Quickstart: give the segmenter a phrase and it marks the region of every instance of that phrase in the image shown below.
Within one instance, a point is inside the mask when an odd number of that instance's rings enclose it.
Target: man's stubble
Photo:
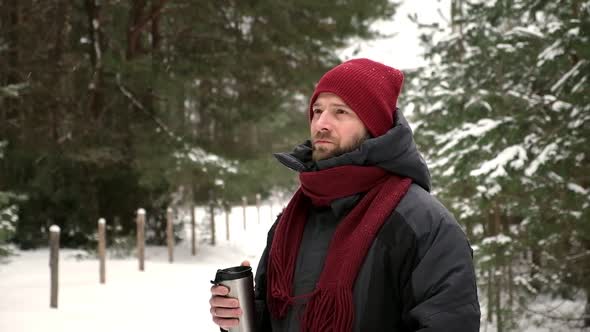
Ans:
[[[366,133],[357,137],[353,140],[352,144],[345,146],[337,145],[334,149],[330,150],[322,147],[315,146],[315,144],[312,144],[313,151],[312,154],[312,159],[315,161],[327,159],[339,156],[346,153],[351,152],[357,149],[361,146],[363,142],[370,138],[370,134]],[[314,140],[321,139],[330,139],[330,134],[327,132],[319,132],[314,136]]]

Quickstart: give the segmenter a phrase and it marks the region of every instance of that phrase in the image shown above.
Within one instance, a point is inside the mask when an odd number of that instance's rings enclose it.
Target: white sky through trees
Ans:
[[[439,23],[442,27],[447,24],[446,20],[450,20],[450,0],[422,0],[420,1],[404,1],[399,6],[393,20],[389,21],[381,21],[374,23],[373,28],[384,34],[392,35],[390,37],[377,39],[370,41],[353,41],[350,46],[342,51],[341,56],[342,60],[353,58],[364,57],[381,62],[396,68],[403,69],[412,69],[424,64],[424,60],[422,56],[423,51],[419,41],[419,27],[407,17],[416,14],[420,23],[425,24]]]

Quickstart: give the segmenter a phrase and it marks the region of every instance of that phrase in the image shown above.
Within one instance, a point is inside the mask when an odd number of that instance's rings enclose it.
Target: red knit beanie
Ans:
[[[309,111],[310,121],[313,114],[312,107],[319,94],[323,92],[333,93],[340,97],[359,117],[373,137],[381,136],[393,126],[398,96],[401,90],[403,82],[403,73],[396,69],[371,60],[362,58],[347,61],[335,67],[323,75],[317,85],[311,98]]]

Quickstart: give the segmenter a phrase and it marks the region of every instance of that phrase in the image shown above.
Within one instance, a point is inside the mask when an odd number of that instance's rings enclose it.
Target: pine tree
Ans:
[[[62,227],[64,246],[92,245],[97,218],[102,217],[123,235],[133,233],[134,212],[140,207],[147,209],[148,223],[158,230],[163,227],[166,207],[178,203],[173,193],[202,203],[208,201],[212,192],[217,200],[238,200],[240,196],[270,190],[273,182],[288,185],[287,177],[270,167],[271,153],[293,143],[292,137],[302,137],[298,124],[305,120],[297,110],[303,110],[302,95],[308,95],[320,74],[338,61],[335,51],[353,37],[371,38],[370,23],[376,19],[391,17],[395,6],[386,0],[311,1],[307,0],[271,1],[213,1],[160,0],[51,2],[0,0],[0,83],[2,95],[10,94],[18,84],[27,83],[23,98],[0,98],[0,140],[9,142],[5,150],[6,158],[0,160],[0,182],[5,190],[29,196],[21,205],[15,240],[24,248],[47,244],[45,230],[53,223]]]
[[[469,1],[455,0],[452,6],[452,23],[449,28],[424,35],[428,50],[429,65],[415,75],[410,85],[410,99],[416,115],[418,137],[430,160],[438,195],[451,207],[476,246],[480,287],[484,290],[489,322],[494,315],[498,331],[516,328],[514,317],[528,310],[527,304],[532,295],[555,294],[572,299],[580,288],[589,299],[590,243],[590,188],[588,148],[590,133],[590,92],[588,86],[590,71],[590,1]]]

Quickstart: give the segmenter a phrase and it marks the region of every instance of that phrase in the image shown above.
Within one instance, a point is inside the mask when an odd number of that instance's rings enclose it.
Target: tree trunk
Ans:
[[[493,321],[494,295],[493,297],[494,286],[493,281],[493,277],[495,269],[491,262],[488,262],[489,266],[487,268],[487,309],[486,317],[488,323],[492,323]],[[487,219],[485,223],[484,232],[485,236],[487,237],[495,235],[495,231],[494,227],[493,216],[489,208],[487,214]]]
[[[492,310],[494,302],[493,293],[493,270],[491,266],[487,268],[487,300],[488,302],[487,307],[488,309],[486,314],[488,323],[492,323],[493,321],[493,314]]]
[[[530,249],[532,250],[531,257],[532,265],[530,273],[530,277],[532,280],[532,287],[533,287],[538,290],[542,287],[541,286],[540,282],[536,279],[536,276],[540,269],[541,265],[541,252],[540,248],[536,245],[532,245],[534,246]]]
[[[508,269],[508,287],[509,305],[509,309],[511,312],[514,305],[513,280],[513,273],[511,261],[510,259],[507,267]]]
[[[3,31],[8,31],[7,37],[8,55],[8,69],[5,77],[0,81],[0,85],[8,85],[21,83],[21,79],[19,75],[20,57],[19,51],[20,43],[20,36],[19,32],[21,24],[21,12],[19,4],[19,0],[9,0],[1,8],[9,13],[8,22],[1,22]],[[20,119],[22,124],[24,121],[24,112],[19,112],[16,110],[19,104],[18,100],[11,98],[1,98],[3,105],[0,103],[0,108],[1,116],[0,121],[0,132],[7,133],[9,128],[9,120],[13,118]]]
[[[133,0],[131,6],[129,17],[127,33],[127,44],[126,57],[128,61],[136,57],[142,50],[140,37],[141,35],[141,30],[140,25],[143,14],[144,9],[146,5],[146,0]]]
[[[150,10],[147,16],[143,15],[148,1],[144,0],[135,0],[132,2],[129,19],[127,34],[127,52],[126,54],[128,61],[145,52],[141,42],[141,33],[150,22],[152,23],[151,27],[152,37],[156,35],[156,39],[152,39],[152,48],[154,49],[159,47],[160,38],[159,31],[159,23],[158,19],[164,7],[166,0],[160,0],[152,2]]]
[[[586,289],[586,303],[585,308],[584,323],[584,327],[588,328],[589,326],[590,328],[590,288]]]
[[[495,311],[497,323],[497,332],[502,332],[503,330],[502,300],[502,273],[504,266],[504,254],[502,249],[498,243],[495,254],[497,264],[496,269],[499,274],[494,275],[495,293]],[[501,218],[499,205],[497,200],[494,200],[493,204],[494,210],[494,223],[495,235],[502,233],[502,226],[503,224]]]
[[[215,219],[215,215],[214,206],[213,202],[210,202],[209,211],[210,209],[210,221],[211,237],[210,244],[213,246],[215,246],[216,242],[216,234]]]
[[[163,1],[159,1],[159,3],[152,2],[151,8],[151,12],[152,20],[151,18],[152,52],[156,54],[160,46],[161,36],[160,37],[159,27],[160,17],[159,12],[163,5]]]
[[[89,95],[88,108],[94,119],[98,119],[100,115],[103,102],[102,89],[102,66],[103,50],[102,33],[100,13],[101,9],[99,0],[86,0],[86,6],[90,40],[91,40],[91,48],[89,52],[93,66],[93,72],[91,80],[89,84]]]
[[[10,0],[8,5],[10,13],[9,36],[9,45],[8,55],[10,67],[7,77],[7,84],[15,84],[20,82],[20,77],[19,77],[17,68],[19,68],[19,50],[20,42],[19,30],[21,22],[20,8],[19,4],[19,0]]]
[[[460,55],[461,59],[465,51],[464,41],[463,24],[463,4],[464,0],[451,0],[451,23],[452,33],[456,33],[459,35],[460,45],[463,52]]]
[[[495,311],[497,323],[497,332],[502,332],[504,331],[503,322],[502,307],[501,300],[501,277],[502,276],[498,275],[494,277],[495,281]]]

